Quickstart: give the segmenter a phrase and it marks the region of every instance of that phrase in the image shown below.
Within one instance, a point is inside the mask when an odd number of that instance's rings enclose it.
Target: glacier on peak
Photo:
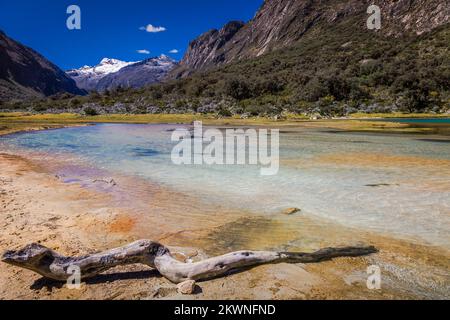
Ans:
[[[168,56],[163,54],[158,57],[151,58],[141,61],[128,62],[110,58],[103,58],[97,66],[85,66],[81,68],[67,71],[67,75],[76,81],[78,87],[89,91],[103,91],[108,89],[112,89],[119,86],[131,87],[137,87],[161,81],[169,71],[173,69],[178,63]]]

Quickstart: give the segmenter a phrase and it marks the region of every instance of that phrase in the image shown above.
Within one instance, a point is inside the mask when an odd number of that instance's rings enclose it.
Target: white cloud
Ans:
[[[169,53],[176,54],[180,52],[176,49],[172,49],[174,50],[169,51]]]
[[[151,33],[156,33],[163,32],[167,30],[165,27],[159,26],[158,27],[151,25],[153,24],[148,24],[145,28],[144,26],[139,28],[140,30],[145,31]]]
[[[145,49],[141,49],[143,50],[137,50],[138,53],[142,54],[146,54],[146,55],[150,54],[150,51],[149,51]]]

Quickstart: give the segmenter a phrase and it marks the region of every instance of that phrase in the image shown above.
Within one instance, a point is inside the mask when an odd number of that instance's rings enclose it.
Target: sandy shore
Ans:
[[[200,283],[201,290],[194,296],[181,296],[176,291],[176,286],[144,266],[131,266],[117,268],[82,285],[81,290],[68,290],[65,285],[50,282],[31,272],[0,263],[0,299],[405,299],[450,298],[450,253],[446,250],[383,237],[326,223],[318,223],[306,217],[255,217],[232,212],[214,215],[220,209],[204,207],[209,219],[203,218],[199,211],[203,206],[190,199],[182,199],[183,195],[175,195],[151,186],[147,186],[152,196],[152,204],[146,207],[144,202],[140,210],[132,210],[112,194],[65,183],[35,162],[15,155],[0,154],[0,251],[19,248],[31,242],[38,242],[67,255],[80,255],[122,245],[141,238],[157,240],[173,248],[181,260],[183,255],[197,259],[213,254],[222,253],[226,248],[263,249],[273,244],[274,239],[284,244],[292,238],[305,237],[305,248],[330,245],[364,243],[376,245],[381,253],[369,257],[359,258],[344,258],[324,263],[307,265],[294,265],[282,264],[259,267],[221,279]],[[382,290],[370,290],[366,288],[367,267],[374,264],[380,266],[383,272]],[[186,209],[179,205],[174,205],[173,197],[179,197],[177,203],[193,202],[185,219],[179,219],[176,214]],[[286,232],[290,223],[289,219],[298,219],[302,228]],[[190,215],[197,219],[195,225],[189,220]],[[270,243],[264,235],[272,234]],[[118,178],[119,184],[127,182]]]

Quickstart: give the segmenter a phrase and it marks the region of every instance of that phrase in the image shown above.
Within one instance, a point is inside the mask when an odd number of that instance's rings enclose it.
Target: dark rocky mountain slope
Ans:
[[[189,47],[178,69],[173,72],[174,77],[186,76],[196,70],[204,69],[238,60],[257,57],[275,50],[293,45],[308,33],[312,33],[322,29],[331,30],[337,26],[350,20],[354,21],[353,28],[359,31],[363,30],[367,31],[366,22],[368,17],[367,10],[370,5],[375,4],[380,7],[382,16],[382,28],[378,33],[384,36],[397,38],[406,35],[421,35],[449,22],[450,12],[450,5],[449,0],[305,0],[266,0],[253,19],[246,24],[232,22],[222,29],[209,31],[190,43]]]
[[[14,99],[27,99],[27,98],[48,96],[65,92],[77,95],[81,95],[85,93],[76,86],[75,82],[66,75],[62,70],[35,51],[8,37],[4,32],[0,31],[0,100],[6,101]]]

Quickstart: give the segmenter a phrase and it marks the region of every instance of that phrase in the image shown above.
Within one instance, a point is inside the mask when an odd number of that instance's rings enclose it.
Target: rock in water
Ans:
[[[285,210],[284,209],[283,214],[288,215],[292,215],[301,211],[301,209],[295,208],[289,208]]]
[[[178,283],[177,289],[178,287],[178,293],[185,295],[191,295],[194,293],[196,285],[196,282],[192,280],[187,280],[189,281],[185,281],[179,284]]]

